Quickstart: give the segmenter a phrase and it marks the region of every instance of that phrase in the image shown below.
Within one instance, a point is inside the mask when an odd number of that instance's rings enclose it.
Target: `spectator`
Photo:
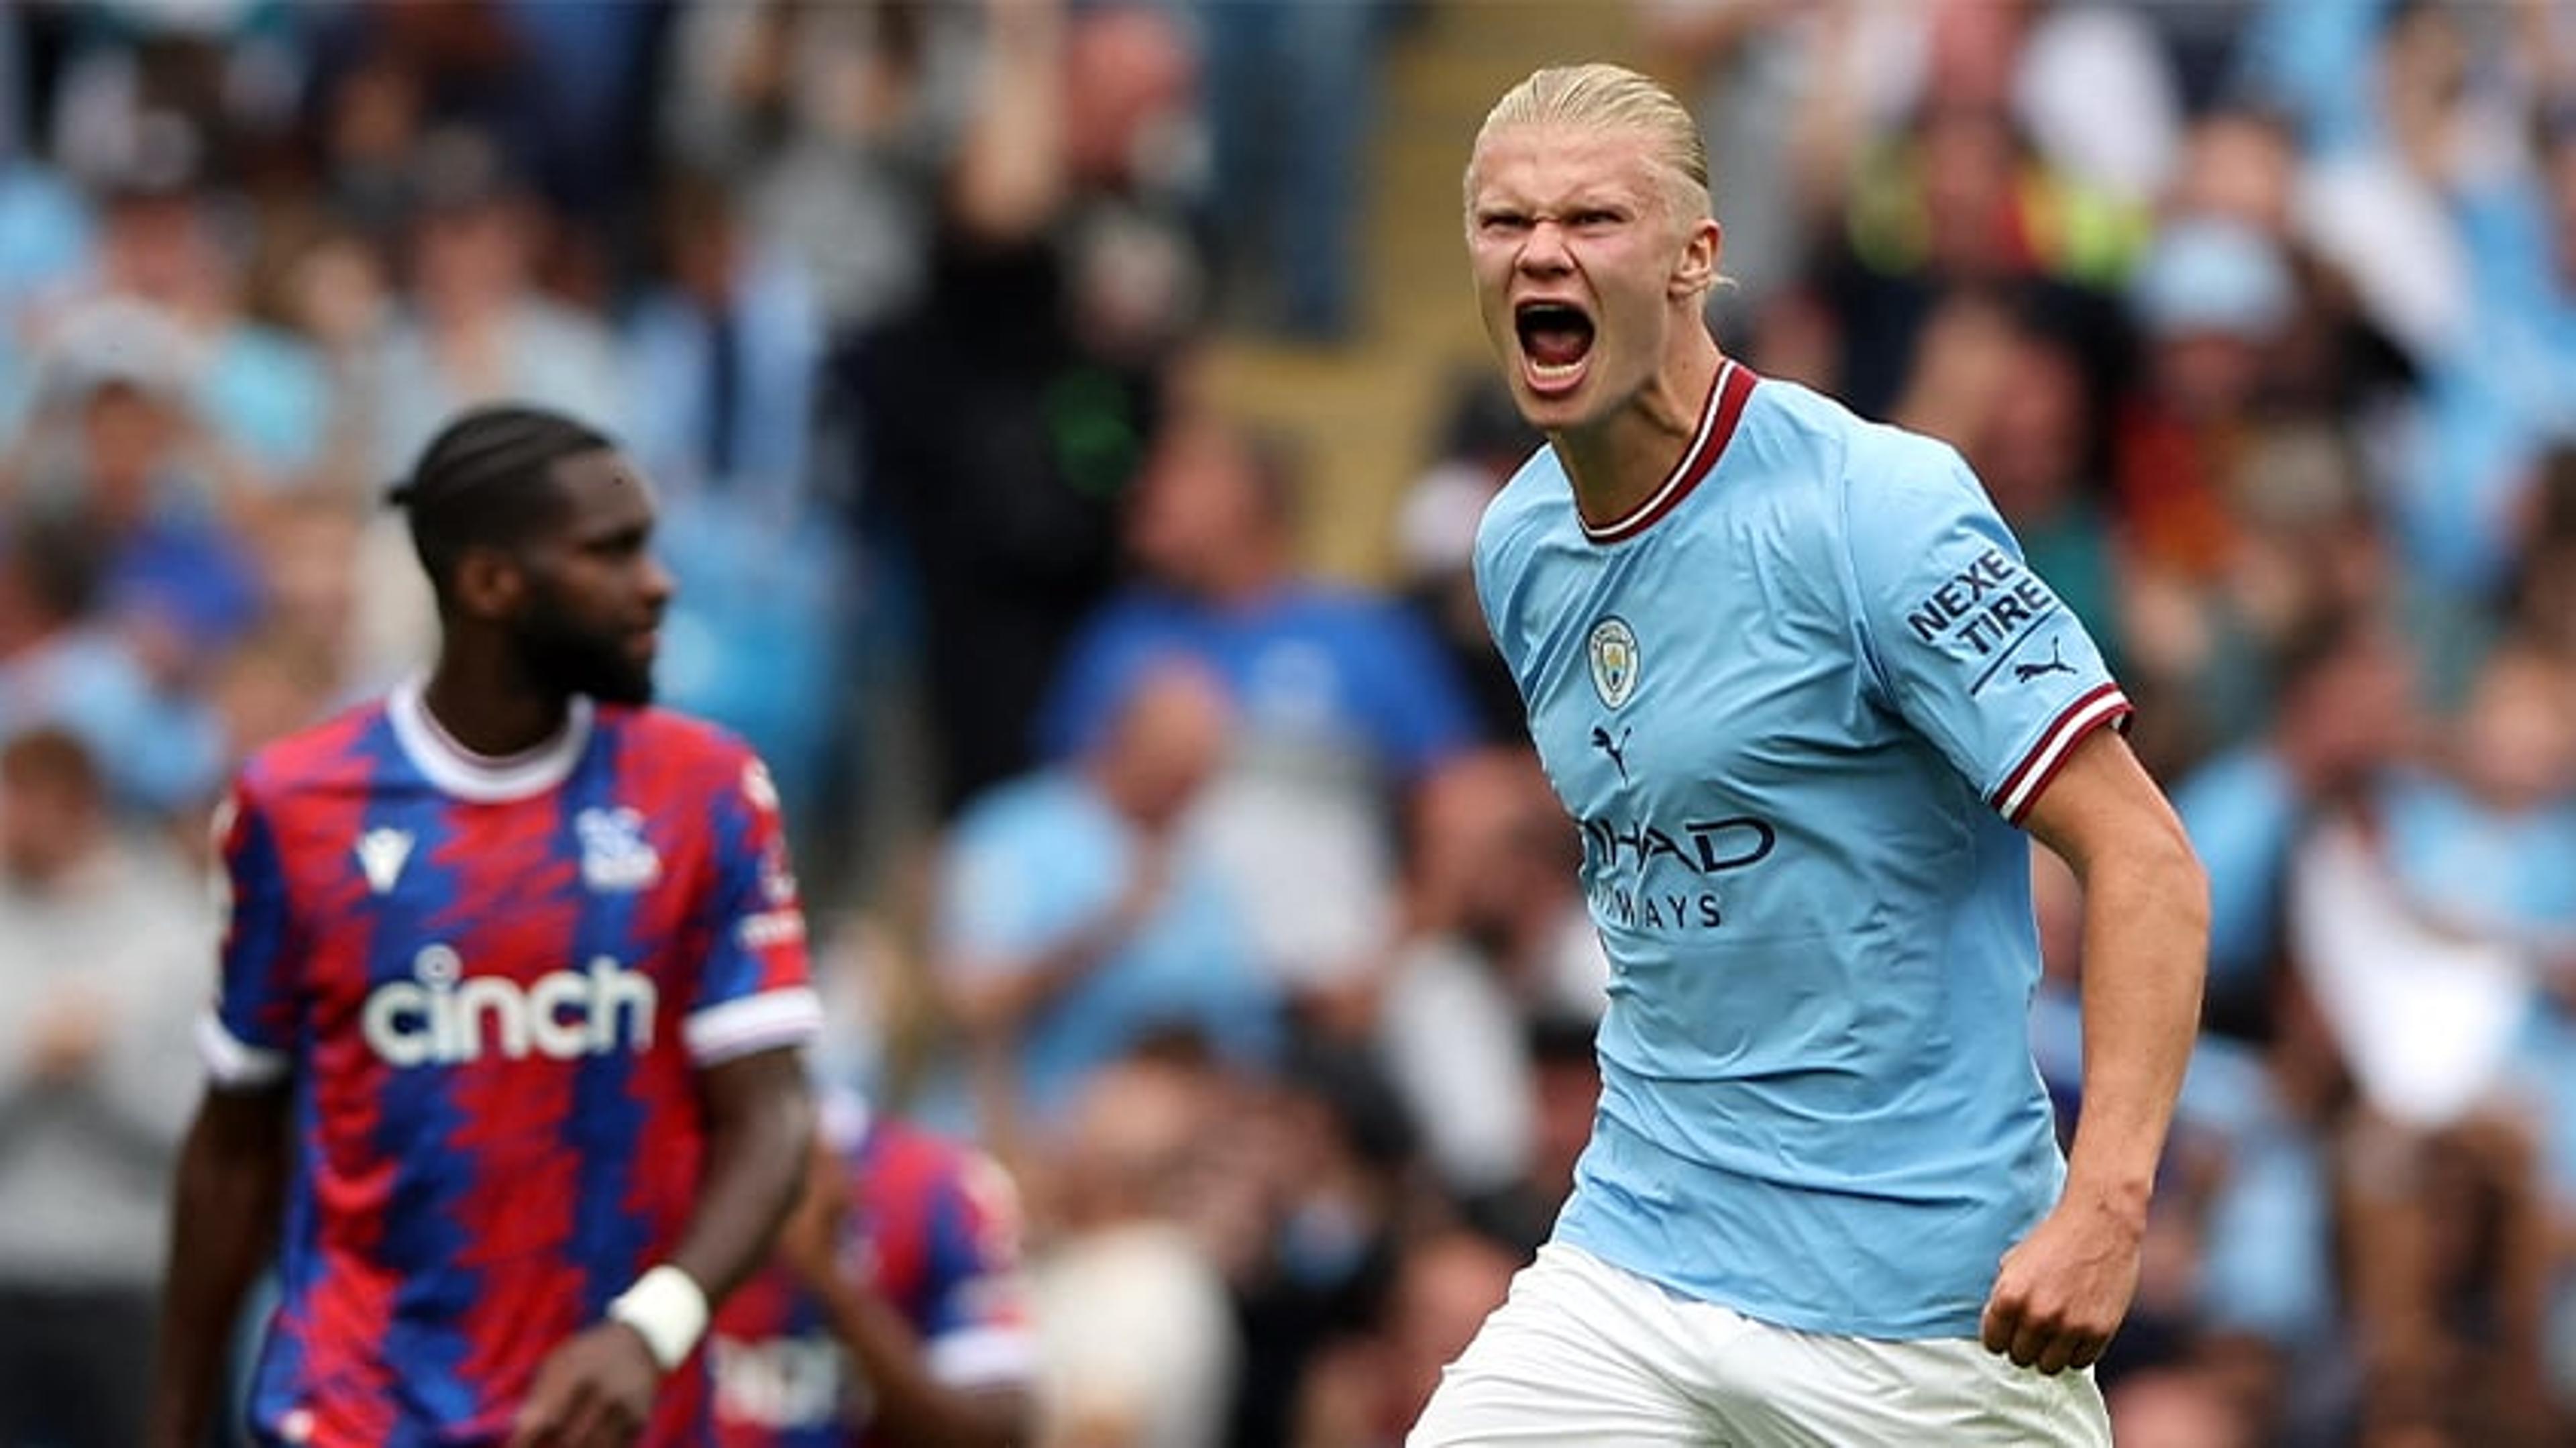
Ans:
[[[164,857],[118,835],[92,755],[71,733],[39,727],[0,745],[0,1304],[0,1441],[103,1447],[141,1442],[146,1366],[139,1345],[150,1341],[164,1245],[163,1213],[176,1147],[195,1093],[186,1073],[168,1068],[185,1055],[212,928],[192,879]]]
[[[1503,1189],[1467,1203],[1467,1218],[1480,1231],[1513,1249],[1523,1262],[1534,1257],[1573,1191],[1577,1163],[1589,1141],[1602,1087],[1595,1042],[1597,1021],[1593,1015],[1558,1012],[1536,1015],[1526,1023],[1526,1052],[1532,1066],[1533,1140],[1520,1178]]]
[[[1380,1061],[1424,1134],[1429,1162],[1456,1200],[1471,1202],[1509,1192],[1527,1177],[1538,1151],[1538,1083],[1526,1021],[1598,1015],[1607,968],[1574,887],[1577,841],[1527,750],[1497,751],[1466,758],[1421,792],[1413,821],[1409,914],[1413,933],[1397,950],[1379,1007],[1374,1044]]]
[[[1486,1314],[1502,1303],[1518,1261],[1512,1253],[1473,1233],[1447,1229],[1421,1238],[1403,1247],[1381,1322],[1373,1334],[1346,1341],[1320,1363],[1299,1406],[1295,1442],[1315,1448],[1395,1448],[1428,1401],[1443,1368],[1461,1352]]]
[[[1362,160],[1377,129],[1377,67],[1391,7],[1387,0],[1341,0],[1333,4],[1267,5],[1198,0],[1194,7],[1210,73],[1205,91],[1214,162],[1212,207],[1221,250],[1241,291],[1268,303],[1251,309],[1262,330],[1313,343],[1337,343],[1349,333],[1359,304],[1352,257],[1360,214]]]
[[[770,763],[800,839],[818,832],[833,748],[848,738],[846,691],[835,678],[848,649],[851,555],[821,496],[810,446],[816,430],[824,324],[802,264],[749,232],[729,189],[714,177],[684,175],[673,179],[663,197],[663,272],[633,310],[624,339],[629,396],[655,400],[636,412],[631,447],[664,491],[666,551],[679,584],[666,674],[671,699],[744,733]],[[725,646],[745,637],[765,641],[757,650]]]
[[[1038,1448],[1195,1448],[1220,1441],[1242,1351],[1221,1280],[1198,1241],[1177,1221],[1195,1155],[1222,1126],[1222,1098],[1199,1071],[1171,1064],[1128,1061],[1112,1065],[1084,1086],[1057,1154],[1054,1241],[1033,1267],[1033,1311],[1039,1329]]]
[[[942,813],[1033,761],[1028,726],[1075,630],[1107,594],[1115,577],[1117,509],[1163,408],[1164,368],[1195,317],[1196,265],[1144,138],[1186,112],[1196,63],[1167,14],[1133,0],[1075,9],[1062,0],[987,6],[970,124],[949,176],[925,294],[914,307],[856,344],[851,357],[865,478],[900,533],[919,598],[922,662]]]
[[[2224,1391],[2204,1374],[2175,1369],[2137,1376],[2106,1392],[2114,1441],[2126,1448],[2248,1448],[2256,1441]]]
[[[1857,412],[1889,417],[1906,379],[1917,371],[1917,347],[1942,302],[1960,289],[2021,289],[2092,334],[2104,331],[2096,289],[2122,274],[2144,233],[2140,212],[2053,172],[2030,153],[2026,138],[2001,104],[1931,94],[1913,127],[1867,153],[1847,201],[1842,247],[1818,273],[1818,284],[1840,328],[1840,377]],[[2009,12],[2012,7],[1952,5],[1944,13]],[[2043,208],[2063,218],[2044,226],[2033,213]]]
[[[225,750],[218,724],[196,699],[163,691],[123,639],[100,623],[92,611],[101,579],[101,544],[87,529],[67,520],[20,517],[0,541],[0,741],[49,725],[67,729],[89,750],[119,807],[166,815],[204,805],[219,781]]]
[[[1238,745],[1192,833],[1245,903],[1264,966],[1305,1003],[1339,1020],[1376,965],[1394,924],[1393,855],[1382,800],[1402,798],[1472,742],[1466,704],[1445,660],[1415,620],[1390,601],[1301,577],[1291,550],[1295,479],[1283,450],[1207,414],[1177,417],[1156,441],[1129,513],[1127,542],[1145,578],[1085,626],[1039,726],[1049,754],[1061,756],[1096,741],[1139,670],[1171,652],[1198,659],[1226,683],[1241,720]]]
[[[1221,761],[1230,715],[1214,680],[1193,666],[1165,664],[1140,675],[1103,734],[1076,759],[1002,787],[970,806],[947,845],[936,945],[945,996],[974,1056],[988,1139],[1011,1155],[1026,1127],[1043,1137],[1061,1127],[1089,1077],[1158,1034],[1177,1031],[1201,1035],[1230,1063],[1255,1068],[1275,1058],[1278,1027],[1274,994],[1256,968],[1241,918],[1211,862],[1181,838],[1179,825]]]
[[[1231,1218],[1198,1209],[1202,1235],[1231,1288],[1245,1350],[1227,1440],[1239,1448],[1287,1448],[1298,1413],[1299,1387],[1334,1340],[1362,1332],[1383,1313],[1402,1234],[1413,1214],[1406,1189],[1416,1178],[1413,1124],[1373,1059],[1350,1046],[1307,1044],[1295,1052],[1275,1085],[1237,1091],[1227,1130],[1211,1141],[1202,1169],[1219,1181],[1209,1195],[1237,1194]]]
[[[406,237],[407,284],[401,301],[365,349],[368,400],[362,402],[373,449],[366,475],[377,483],[401,475],[445,420],[474,404],[509,398],[596,419],[614,435],[625,419],[610,333],[600,319],[541,294],[533,272],[539,220],[535,202],[489,136],[449,128],[427,134],[411,161],[416,189]],[[437,626],[426,586],[406,561],[402,531],[387,520],[362,539],[372,586],[361,597],[362,673],[377,681],[426,667]]]
[[[31,508],[60,510],[90,532],[106,550],[101,609],[159,681],[174,688],[186,685],[193,662],[213,658],[257,621],[262,602],[255,563],[239,532],[257,505],[233,456],[207,426],[163,358],[182,341],[151,312],[115,303],[66,329],[52,364],[47,406],[29,437],[23,477],[15,485]]]
[[[1493,646],[1475,588],[1472,566],[1473,537],[1486,506],[1545,441],[1522,422],[1505,386],[1483,368],[1459,378],[1437,461],[1410,485],[1396,523],[1404,593],[1462,679],[1485,738],[1500,742],[1527,738],[1519,687]]]
[[[320,360],[304,340],[248,315],[249,235],[240,224],[244,202],[209,188],[202,138],[182,115],[157,113],[145,117],[136,155],[106,181],[100,218],[98,285],[100,296],[148,306],[179,333],[165,365],[180,367],[180,380],[211,433],[246,461],[245,476],[269,488],[305,482],[320,461],[330,396]]]
[[[2438,582],[2455,591],[2483,593],[2513,570],[2513,523],[2536,500],[2526,491],[2554,448],[2576,434],[2576,415],[2568,407],[2570,379],[2576,379],[2576,225],[2576,111],[2561,99],[2536,117],[2536,184],[2498,181],[2474,193],[2462,205],[2474,290],[2454,347],[2429,357],[2421,425],[2389,503],[2413,561]]]
[[[922,6],[891,0],[814,7],[775,0],[698,0],[679,8],[664,126],[675,160],[685,168],[737,178],[752,228],[797,254],[813,275],[817,299],[836,336],[865,332],[916,303],[924,284],[942,183],[967,135],[977,69],[981,5]]]
[[[2576,782],[2576,750],[2556,678],[2533,656],[2504,652],[2490,661],[2457,730],[2455,782],[2396,773],[2331,815],[2301,843],[2289,871],[2289,949],[2355,1091],[2339,1153],[2355,1334],[2370,1375],[2362,1406],[2370,1426],[2431,1424],[2481,1440],[2538,1441],[2553,1435],[2543,1364],[2554,1246],[2540,1120],[2521,1107],[2511,1063],[2539,1001],[2530,942],[2567,938],[2576,920],[2576,839],[2558,808]],[[2474,1350],[2457,1320],[2464,1302],[2485,1322]],[[2455,1397],[2449,1387],[2473,1373],[2477,1391]]]
[[[2317,622],[2277,659],[2274,722],[2265,737],[2219,754],[2183,780],[2174,793],[2175,806],[2212,877],[2212,917],[2208,998],[2211,1018],[2223,1028],[2268,1035],[2280,934],[2280,893],[2292,846],[2321,808],[2352,798],[2413,745],[2415,712],[2412,658],[2388,628],[2366,617],[2331,617]]]
[[[540,294],[532,269],[540,219],[535,202],[490,137],[453,128],[426,135],[414,157],[418,207],[410,228],[407,303],[381,341],[376,477],[394,477],[445,419],[473,404],[506,397],[613,421],[624,417],[610,336],[597,319]]]
[[[1724,269],[1737,285],[1710,303],[1731,341],[1768,300],[1796,282],[1840,202],[1860,118],[1856,58],[1868,45],[1858,32],[1885,29],[1886,15],[1864,6],[1792,6],[1770,0],[1644,0],[1637,7],[1651,51],[1687,83],[1680,90],[1699,117],[1713,175],[1723,177],[1729,201]]]

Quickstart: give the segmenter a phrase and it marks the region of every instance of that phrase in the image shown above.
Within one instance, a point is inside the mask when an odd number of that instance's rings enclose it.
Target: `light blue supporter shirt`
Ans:
[[[1169,881],[1141,925],[1074,983],[1034,1012],[1023,1027],[1017,1055],[1024,1108],[1050,1127],[1067,1119],[1084,1084],[1159,1030],[1192,1029],[1231,1067],[1260,1070],[1274,1063],[1280,1043],[1279,1001],[1252,954],[1249,934],[1217,874],[1205,861],[1185,854],[1174,859]],[[952,835],[938,910],[939,941],[962,969],[1021,969],[1077,931],[1092,928],[1114,908],[1140,866],[1143,841],[1076,768],[1061,766],[997,786],[969,806]]]
[[[1659,491],[1626,518],[1596,529],[1581,521],[1562,465],[1543,449],[1490,505],[1477,540],[1477,581],[1491,630],[1520,687],[1546,772],[1583,835],[1582,882],[1614,972],[1598,1043],[1604,1091],[1557,1238],[1681,1293],[1794,1329],[1875,1338],[1973,1336],[2001,1256],[2055,1203],[2065,1172],[2027,1031],[2039,969],[2025,836],[2014,827],[2079,738],[2130,708],[2078,620],[2036,575],[1959,456],[1933,440],[1861,421],[1825,397],[1724,363],[1689,451]]]

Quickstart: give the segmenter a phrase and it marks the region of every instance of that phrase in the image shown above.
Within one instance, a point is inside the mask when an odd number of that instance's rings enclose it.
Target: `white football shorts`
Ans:
[[[1550,1242],[1514,1279],[1507,1297],[1452,1366],[1407,1440],[1407,1448],[1456,1448],[1487,1444],[1692,1445],[1726,1448],[1869,1448],[1873,1445],[2061,1445],[2065,1448],[2110,1448],[2105,1404],[2090,1369],[2049,1376],[2015,1366],[1971,1339],[1883,1340],[1813,1334],[1754,1321],[1728,1308],[1683,1297],[1572,1247]]]

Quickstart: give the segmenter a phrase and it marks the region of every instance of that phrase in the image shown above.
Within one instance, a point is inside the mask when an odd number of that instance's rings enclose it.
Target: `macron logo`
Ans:
[[[471,1063],[489,1053],[512,1061],[537,1056],[558,1061],[646,1050],[652,1044],[658,993],[651,978],[605,955],[594,957],[585,971],[554,971],[524,985],[502,976],[465,976],[460,955],[446,944],[424,947],[413,959],[414,981],[390,980],[369,992],[361,1011],[362,1036],[377,1055],[395,1068]]]
[[[372,893],[380,896],[389,893],[397,882],[414,844],[414,836],[408,832],[387,827],[367,831],[357,842],[355,853]]]

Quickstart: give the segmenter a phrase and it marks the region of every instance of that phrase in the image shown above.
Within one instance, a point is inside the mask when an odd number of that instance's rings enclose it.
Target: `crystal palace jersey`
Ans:
[[[469,756],[440,731],[413,686],[266,749],[246,766],[219,822],[230,906],[219,989],[201,1039],[217,1087],[292,1086],[292,1181],[280,1263],[282,1298],[255,1371],[251,1420],[269,1442],[382,1445],[499,1441],[547,1353],[601,1316],[609,1299],[671,1250],[693,1207],[704,1142],[696,1070],[737,1056],[802,1042],[822,1019],[806,973],[802,918],[768,777],[750,752],[719,731],[668,712],[576,705],[557,741],[504,761]],[[670,1377],[646,1442],[696,1441],[703,1427],[705,1372],[694,1362]]]
[[[1032,1369],[1032,1350],[1018,1269],[1018,1215],[1010,1182],[990,1159],[892,1121],[867,1121],[862,1113],[833,1122],[834,1146],[847,1180],[849,1207],[842,1250],[846,1273],[893,1306],[919,1337],[931,1376],[952,1387],[971,1389],[1024,1384]],[[772,1267],[745,1285],[719,1312],[712,1341],[717,1441],[724,1448],[845,1448],[876,1443],[868,1385],[854,1371],[819,1305],[783,1268]]]
[[[2053,1203],[2064,1175],[2026,1025],[2038,971],[2026,837],[2013,827],[2081,736],[2128,710],[2081,625],[2035,574],[1956,453],[1923,437],[1863,422],[1816,394],[1724,363],[1683,461],[1640,509],[1603,528],[1586,524],[1551,450],[1530,461],[1489,508],[1476,547],[1479,593],[1555,790],[1580,826],[1583,886],[1614,972],[1598,1043],[1605,1089],[1558,1238],[1681,1292],[1799,1330],[1885,1338],[1973,1335],[2000,1257]]]

